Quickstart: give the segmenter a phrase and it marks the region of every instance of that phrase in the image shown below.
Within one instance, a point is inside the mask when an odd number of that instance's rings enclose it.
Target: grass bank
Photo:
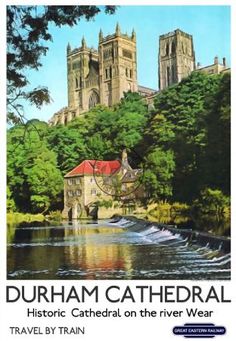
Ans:
[[[37,221],[41,222],[45,220],[45,216],[42,214],[32,214],[28,213],[12,212],[8,212],[7,215],[7,223],[11,225],[12,224],[18,224],[24,222],[30,222]]]

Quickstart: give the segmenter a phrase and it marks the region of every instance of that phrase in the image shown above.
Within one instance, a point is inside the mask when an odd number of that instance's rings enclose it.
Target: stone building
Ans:
[[[196,71],[205,73],[210,74],[218,74],[226,72],[230,72],[230,68],[226,66],[226,58],[223,58],[222,63],[219,62],[219,58],[216,56],[214,59],[214,60],[213,64],[203,67],[201,67],[200,63],[197,63],[197,66]]]
[[[115,33],[104,37],[100,29],[99,37],[98,50],[88,47],[83,37],[80,48],[71,49],[70,45],[67,46],[67,76],[68,98],[68,106],[63,108],[54,114],[49,121],[49,125],[66,124],[74,118],[87,111],[98,104],[111,106],[119,102],[125,92],[129,91],[136,92],[143,96],[149,108],[152,109],[154,98],[157,95],[158,91],[137,84],[137,64],[136,35],[134,29],[131,35],[122,34],[119,26],[117,23]],[[195,54],[193,40],[191,35],[180,30],[180,29],[159,36],[158,73],[159,91],[179,82],[188,76],[194,71],[205,72],[212,74],[231,71],[227,68],[225,58],[221,64],[216,56],[213,64],[205,67],[195,66]]]
[[[184,78],[185,78],[191,74],[191,72],[195,70],[195,55],[192,36],[178,29],[176,31],[170,32],[159,37],[159,55],[158,59],[159,63],[159,89],[161,90],[166,88],[173,84],[178,83]]]
[[[132,169],[129,164],[126,151],[124,149],[121,160],[104,161],[96,160],[85,160],[65,175],[64,180],[64,204],[63,217],[71,219],[75,219],[88,216],[98,203],[101,202],[114,200],[115,196],[119,194],[120,201],[126,204],[143,195],[143,193],[140,187],[134,187],[137,180],[140,175],[141,171],[140,169]],[[109,214],[111,214],[111,210],[109,210]]]
[[[87,111],[98,104],[102,104],[107,106],[111,106],[119,102],[125,92],[129,91],[134,92],[139,92],[143,97],[152,94],[156,91],[145,87],[138,87],[137,80],[137,66],[136,43],[136,35],[134,29],[131,36],[121,33],[119,24],[117,24],[115,33],[104,37],[100,29],[99,38],[98,50],[87,47],[85,39],[82,39],[81,47],[72,50],[70,45],[67,46],[67,73],[68,95],[68,107],[62,109],[53,116],[49,122],[52,125],[61,124],[65,124],[82,113]]]

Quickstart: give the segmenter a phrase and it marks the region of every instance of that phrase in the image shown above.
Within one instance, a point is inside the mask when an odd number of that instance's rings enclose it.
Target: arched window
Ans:
[[[167,86],[169,86],[171,84],[170,79],[170,68],[168,65],[167,70],[167,75],[166,73],[167,81]]]
[[[98,93],[94,90],[92,90],[90,94],[89,101],[89,109],[95,106],[99,103],[99,97]]]
[[[174,65],[171,66],[172,79],[172,83],[175,83],[176,82],[175,69]]]
[[[169,43],[167,43],[166,46],[166,55],[169,55]]]
[[[171,54],[175,54],[176,49],[175,42],[172,42],[171,49]]]
[[[76,76],[75,81],[76,88],[78,88],[78,78]]]

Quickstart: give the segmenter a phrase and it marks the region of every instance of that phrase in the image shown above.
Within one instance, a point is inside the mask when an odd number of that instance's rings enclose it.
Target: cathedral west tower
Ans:
[[[72,112],[76,116],[81,112],[87,111],[94,106],[100,102],[99,90],[98,67],[98,54],[97,50],[87,47],[85,39],[83,38],[81,43],[81,47],[71,50],[70,46],[68,43],[67,52],[67,78],[68,84],[68,107]]]

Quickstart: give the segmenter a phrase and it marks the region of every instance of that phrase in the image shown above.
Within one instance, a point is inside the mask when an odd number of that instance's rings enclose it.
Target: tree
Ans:
[[[32,212],[36,213],[40,212],[41,213],[48,211],[49,206],[56,207],[56,204],[59,204],[61,200],[60,194],[62,194],[63,186],[63,180],[62,176],[60,172],[57,168],[56,160],[56,156],[54,152],[50,151],[46,148],[42,147],[39,153],[34,160],[32,167],[28,168],[27,165],[24,170],[27,177],[27,182],[29,187],[30,195],[30,200],[31,208]]]
[[[102,11],[108,14],[112,14],[116,11],[116,6],[7,6],[7,92],[8,120],[12,123],[21,123],[25,122],[22,100],[27,100],[32,104],[39,108],[44,104],[50,103],[50,96],[49,91],[46,87],[42,86],[26,91],[26,86],[30,83],[27,77],[27,69],[32,69],[37,70],[42,66],[41,61],[41,57],[46,55],[48,48],[45,43],[52,40],[52,36],[48,27],[53,24],[59,28],[66,25],[71,26],[77,25],[81,18],[88,20],[92,19],[97,14]]]
[[[15,203],[13,199],[12,198],[12,194],[8,186],[7,187],[7,212],[11,212],[15,210]]]
[[[230,229],[230,215],[229,208],[230,202],[229,198],[223,194],[221,190],[217,189],[206,188],[201,191],[199,198],[194,201],[192,207],[192,217],[198,229],[209,230],[214,230],[215,233],[220,232],[220,234],[229,233]]]
[[[221,79],[219,87],[215,94],[207,99],[207,109],[209,113],[206,120],[207,141],[205,159],[205,173],[206,185],[212,188],[218,188],[222,190],[225,195],[230,195],[230,86],[231,78],[229,73],[225,73]]]
[[[63,183],[63,179],[57,165],[55,152],[51,151],[47,141],[48,127],[46,123],[33,120],[24,125],[17,125],[8,131],[8,161],[7,166],[8,184],[12,197],[16,205],[16,209],[23,212],[41,212],[45,211],[51,207],[55,207],[61,203],[62,199]]]
[[[128,91],[121,100],[121,101],[115,108],[115,121],[113,124],[115,128],[114,141],[114,146],[116,150],[122,150],[125,146],[128,150],[133,149],[140,154],[140,144],[142,140],[144,131],[148,118],[149,112],[146,104],[142,97],[137,93],[133,93]]]
[[[165,90],[156,96],[155,103],[156,115],[151,119],[147,133],[154,143],[158,146],[173,150],[175,161],[175,172],[173,180],[173,189],[174,199],[184,202],[189,202],[198,195],[203,186],[206,185],[205,178],[205,158],[207,142],[207,127],[206,123],[209,112],[207,102],[210,97],[211,101],[218,91],[221,81],[222,75],[209,75],[198,72],[194,72],[180,83]]]
[[[55,153],[57,157],[57,163],[61,172],[64,175],[70,170],[85,159],[87,155],[86,150],[87,152],[86,144],[85,146],[83,135],[81,135],[79,130],[66,126],[60,125],[55,127],[51,127],[48,132],[48,136],[47,140],[52,149]]]
[[[151,201],[157,202],[160,200],[166,200],[172,196],[172,184],[173,174],[175,167],[174,156],[172,151],[164,151],[160,148],[156,148],[151,152],[149,153],[146,159],[143,178],[142,181],[145,187],[145,192],[147,192],[147,199]]]

